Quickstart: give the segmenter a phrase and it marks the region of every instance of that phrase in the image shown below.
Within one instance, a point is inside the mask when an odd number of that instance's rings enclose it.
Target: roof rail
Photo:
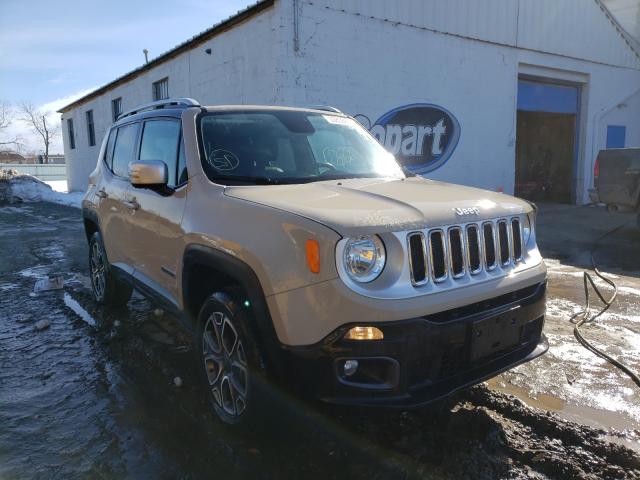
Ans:
[[[177,99],[168,99],[160,100],[141,105],[135,108],[118,115],[117,120],[145,111],[156,109],[161,109],[170,106],[199,107],[201,105],[196,100],[189,98],[179,98]]]
[[[332,106],[318,105],[312,105],[314,106],[310,106],[307,108],[318,110],[327,111],[335,113],[340,113],[340,114],[344,113],[337,108]]]

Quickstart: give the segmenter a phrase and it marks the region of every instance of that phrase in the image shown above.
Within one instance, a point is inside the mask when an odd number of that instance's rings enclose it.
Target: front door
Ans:
[[[162,192],[155,189],[131,187],[129,194],[131,202],[137,207],[131,211],[130,225],[131,231],[130,249],[135,260],[135,277],[141,282],[174,303],[178,293],[179,267],[182,263],[183,245],[183,232],[181,224],[187,193],[184,151],[180,137],[180,120],[166,117],[144,121],[139,156],[139,160],[161,160],[167,165],[169,190]]]
[[[98,213],[100,220],[100,226],[108,260],[115,267],[120,269],[129,274],[133,274],[133,261],[128,248],[130,235],[129,222],[130,209],[129,196],[130,183],[128,177],[128,163],[133,159],[138,135],[139,124],[133,123],[111,130],[104,158],[108,171],[102,178],[97,188]]]

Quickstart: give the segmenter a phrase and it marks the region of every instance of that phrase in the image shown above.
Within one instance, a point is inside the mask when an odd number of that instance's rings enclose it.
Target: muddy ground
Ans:
[[[539,238],[549,266],[549,314],[545,328],[552,344],[548,355],[451,399],[440,413],[429,411],[398,412],[341,410],[302,403],[283,395],[275,412],[252,432],[236,433],[218,424],[204,402],[194,374],[190,335],[136,294],[126,310],[116,311],[97,307],[91,300],[86,267],[87,249],[78,210],[44,203],[0,207],[0,478],[381,478],[640,478],[640,398],[632,383],[575,343],[567,317],[582,304],[581,268],[588,265],[589,244],[603,232],[633,218],[609,215],[600,208],[551,206],[541,208]],[[600,323],[587,327],[584,334],[640,370],[640,233],[628,225],[607,241],[599,255],[605,270],[614,274],[621,287],[619,302]],[[64,290],[33,294],[34,283],[41,278],[58,274],[65,278]],[[37,321],[49,320],[49,328],[37,330]],[[180,377],[183,386],[176,387],[173,378]]]

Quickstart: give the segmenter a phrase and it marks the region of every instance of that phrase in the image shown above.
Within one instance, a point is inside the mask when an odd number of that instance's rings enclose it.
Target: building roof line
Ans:
[[[613,25],[616,29],[620,35],[630,48],[638,59],[640,60],[640,45],[626,30],[618,20],[611,12],[605,3],[601,0],[595,0],[600,7],[603,11],[608,19]]]
[[[157,57],[142,65],[132,70],[63,107],[56,112],[60,113],[64,113],[114,88],[119,85],[131,80],[143,73],[206,41],[219,34],[232,28],[248,19],[272,6],[276,0],[258,0],[257,2],[238,12],[234,15],[218,23],[194,36],[188,40],[161,54]]]

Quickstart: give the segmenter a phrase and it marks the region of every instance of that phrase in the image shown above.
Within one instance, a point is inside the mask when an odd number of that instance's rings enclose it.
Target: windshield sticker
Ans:
[[[346,146],[341,147],[325,147],[322,152],[325,162],[330,163],[335,166],[340,167],[346,167],[355,162],[359,162],[361,158],[357,150],[352,147]]]
[[[322,115],[325,120],[329,123],[334,124],[347,126],[354,127],[356,126],[354,122],[354,121],[349,118],[333,115]]]
[[[234,153],[228,150],[222,149],[216,149],[211,151],[207,158],[208,163],[214,168],[219,171],[231,171],[236,169],[239,165],[239,160],[238,156]]]

